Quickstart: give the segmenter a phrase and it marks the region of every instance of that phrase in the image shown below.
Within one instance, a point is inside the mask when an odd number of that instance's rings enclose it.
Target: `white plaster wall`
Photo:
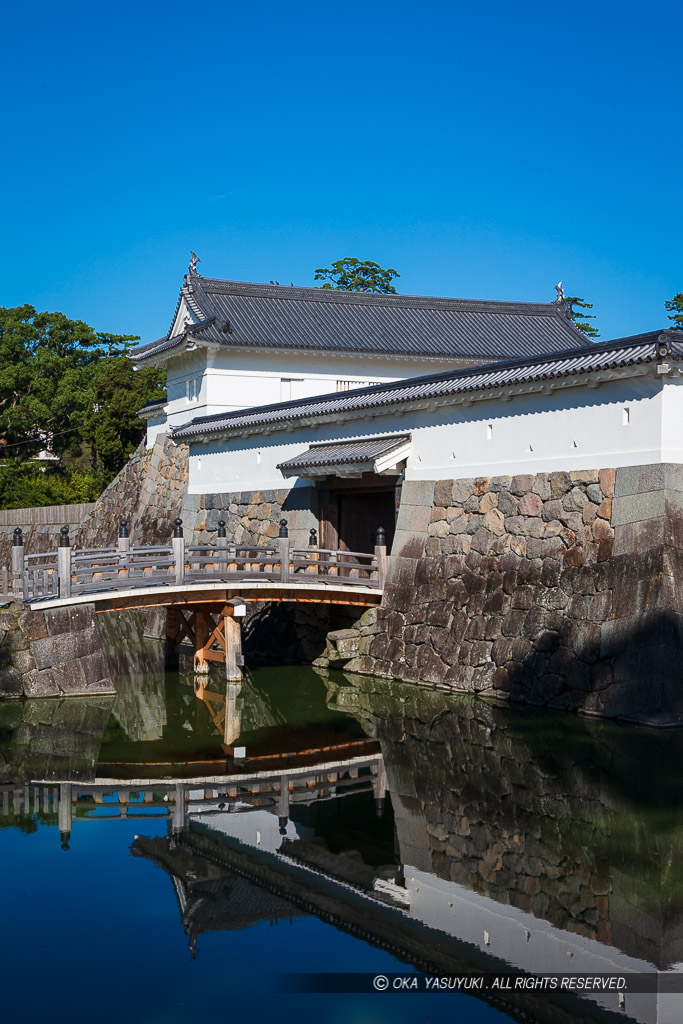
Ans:
[[[662,404],[662,462],[683,463],[683,378],[666,379],[663,385]]]
[[[159,416],[147,418],[146,427],[146,447],[149,449],[153,447],[158,435],[167,429],[166,417],[163,411]]]
[[[168,421],[172,426],[178,426],[196,417],[211,415],[254,406],[313,396],[336,391],[338,381],[348,382],[351,388],[454,368],[474,362],[437,359],[410,359],[394,357],[350,356],[315,352],[261,351],[199,347],[197,350],[169,358],[167,363]],[[188,401],[186,394],[187,381],[200,376],[201,382],[197,401]]]
[[[176,427],[197,417],[211,414],[207,406],[206,365],[206,348],[200,348],[184,353],[169,361],[167,368],[167,420],[169,425]],[[197,401],[189,401],[187,397],[187,380],[198,380]]]
[[[403,432],[412,433],[412,447],[406,470],[406,479],[431,479],[622,466],[683,460],[683,391],[678,384],[665,385],[654,375],[610,382],[594,389],[584,386],[563,388],[550,393],[517,396],[507,401],[496,399],[474,402],[471,406],[451,405],[398,415],[395,411],[375,412],[371,418],[332,422],[318,427],[297,427],[268,434],[203,443],[191,441],[189,490],[193,493],[290,487],[276,467],[313,443]]]

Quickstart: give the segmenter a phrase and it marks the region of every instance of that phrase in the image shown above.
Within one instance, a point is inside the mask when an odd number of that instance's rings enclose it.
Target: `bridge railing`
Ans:
[[[11,570],[0,566],[0,598],[31,602],[147,587],[193,585],[211,582],[267,582],[308,585],[314,582],[383,588],[387,553],[383,529],[379,529],[374,552],[362,552],[318,547],[316,531],[311,529],[308,547],[291,547],[285,520],[281,520],[278,539],[266,545],[232,543],[227,539],[224,522],[220,523],[216,543],[203,545],[185,544],[181,519],[174,522],[174,535],[170,545],[130,546],[126,523],[122,522],[118,546],[75,550],[70,547],[69,527],[62,527],[58,550],[25,555],[21,528],[14,531]]]
[[[15,575],[14,588],[23,590],[26,599],[34,600],[56,598],[59,594],[59,586],[57,560],[57,552],[31,554],[24,557],[23,576],[23,582],[18,574]]]

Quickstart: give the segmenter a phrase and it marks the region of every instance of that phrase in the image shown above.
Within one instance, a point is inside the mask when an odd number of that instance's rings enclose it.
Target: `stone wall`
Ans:
[[[192,543],[210,543],[216,539],[219,520],[225,520],[229,539],[238,544],[268,545],[278,535],[279,521],[285,517],[293,544],[307,545],[310,529],[317,527],[316,489],[307,487],[289,489],[192,495],[187,493],[188,469],[188,449],[186,445],[176,444],[162,433],[148,451],[143,444],[97,501],[91,514],[75,536],[74,544],[78,547],[102,547],[116,545],[121,518],[127,519],[131,540],[135,544],[166,544],[172,536],[174,518],[181,517],[184,523],[186,540]]]
[[[49,524],[27,524],[22,530],[25,554],[31,554],[46,551],[55,551],[59,541],[61,525]],[[14,526],[2,526],[0,530],[0,566],[11,567],[11,551],[13,538]],[[68,529],[72,544],[78,530],[78,526],[71,524]]]
[[[280,520],[285,519],[292,544],[298,546],[308,545],[310,528],[317,529],[317,496],[315,488],[303,487],[288,489],[219,493],[185,496],[181,513],[187,532],[195,543],[210,543],[216,539],[219,521],[225,521],[228,539],[238,544],[261,546],[271,544],[278,535]]]
[[[273,662],[293,664],[311,663],[321,667],[340,667],[357,653],[360,637],[373,630],[377,612],[376,608],[364,610],[353,606],[293,603],[283,602],[250,605],[245,621],[243,650],[249,664]]]
[[[683,524],[683,469],[662,466],[613,469],[405,484],[385,594],[375,636],[361,638],[358,655],[347,664],[349,670],[539,705],[664,724],[683,721],[683,693],[675,669],[683,635],[681,593],[677,580]]]
[[[25,609],[23,605],[16,605],[0,612],[0,699],[18,697],[85,696],[115,693],[115,687],[103,653],[93,605],[81,605],[66,609],[35,611]]]
[[[131,539],[136,544],[162,544],[168,542],[172,534],[174,519],[180,515],[188,478],[188,450],[186,445],[176,445],[165,435],[159,435],[152,449],[147,450],[143,442],[126,465],[99,498],[92,512],[75,536],[75,547],[107,547],[117,544],[120,522],[123,517],[128,521]]]

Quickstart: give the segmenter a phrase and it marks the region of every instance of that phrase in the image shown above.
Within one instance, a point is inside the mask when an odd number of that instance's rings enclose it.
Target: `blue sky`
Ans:
[[[377,1],[371,4],[187,2],[148,0],[107,4],[68,1],[8,6],[3,15],[3,152],[0,305],[27,303],[87,320],[100,330],[140,334],[146,342],[166,333],[192,247],[206,276],[309,285],[315,268],[350,254],[398,268],[400,292],[550,302],[556,282],[594,302],[603,339],[664,326],[664,300],[683,288],[681,248],[681,78],[678,61],[683,5],[671,2],[469,3]]]

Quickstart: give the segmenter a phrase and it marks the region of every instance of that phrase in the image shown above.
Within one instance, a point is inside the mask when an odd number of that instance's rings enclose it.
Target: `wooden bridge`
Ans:
[[[35,611],[89,604],[98,612],[137,608],[167,607],[169,638],[178,644],[189,640],[195,648],[195,671],[207,672],[210,661],[225,662],[228,679],[241,679],[241,634],[238,619],[246,614],[247,602],[302,602],[366,607],[381,604],[386,568],[386,542],[383,528],[378,529],[374,552],[359,552],[319,548],[315,529],[311,531],[307,547],[292,546],[285,519],[280,520],[279,538],[265,546],[229,543],[224,522],[220,522],[215,543],[206,545],[186,544],[182,521],[176,518],[170,545],[132,546],[126,521],[121,522],[117,547],[78,550],[71,547],[68,526],[62,527],[58,549],[26,555],[21,528],[14,529],[11,567],[0,568],[0,588],[3,600],[22,601]]]

